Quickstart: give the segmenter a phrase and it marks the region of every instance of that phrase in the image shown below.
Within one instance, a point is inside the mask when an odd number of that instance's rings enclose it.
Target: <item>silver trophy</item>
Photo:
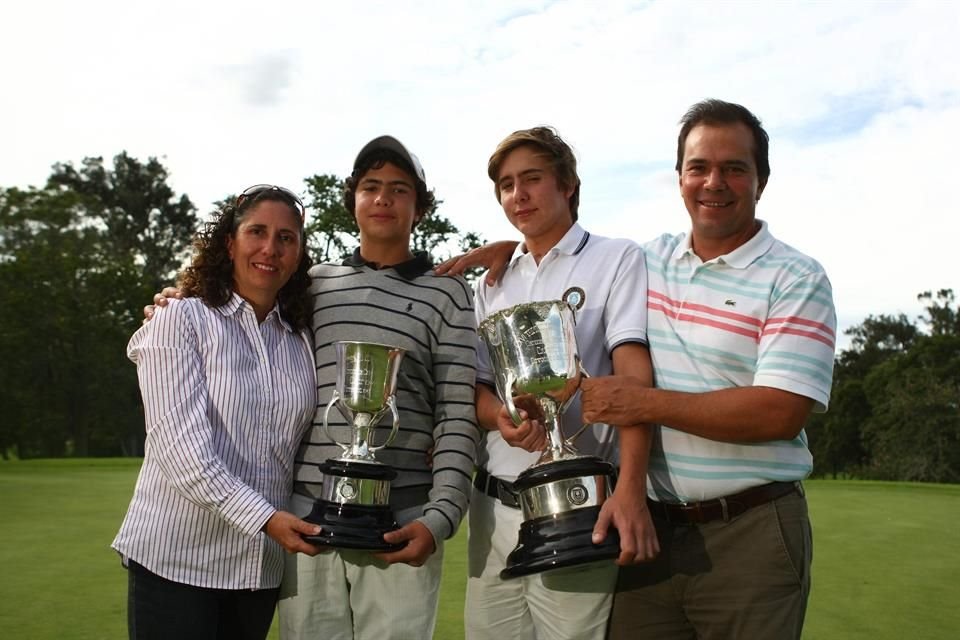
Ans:
[[[390,483],[396,476],[396,471],[376,460],[374,453],[390,444],[396,436],[400,421],[395,399],[398,372],[405,350],[394,346],[361,342],[335,342],[337,375],[336,387],[324,413],[323,428],[328,438],[343,450],[343,454],[320,465],[324,480],[321,496],[306,520],[320,525],[323,531],[319,535],[306,537],[309,541],[338,547],[383,550],[401,548],[383,541],[383,534],[399,527],[389,505]],[[329,427],[330,412],[335,406],[350,425],[350,441],[341,442],[335,438]],[[393,415],[392,428],[381,444],[374,444],[375,431],[382,418],[389,413]]]
[[[565,438],[561,426],[561,416],[575,396],[583,376],[588,376],[581,364],[576,344],[574,311],[565,301],[546,301],[521,304],[494,314],[481,323],[479,330],[486,343],[497,380],[497,391],[518,426],[522,421],[515,406],[514,397],[533,396],[539,405],[546,430],[547,446],[536,465],[579,457],[572,443],[589,425],[584,425],[572,436]]]
[[[564,437],[562,415],[574,397],[586,372],[582,366],[576,344],[574,311],[567,302],[555,300],[521,304],[493,314],[481,323],[478,329],[487,347],[495,374],[498,393],[516,425],[522,423],[514,398],[532,396],[540,410],[547,437],[547,446],[537,462],[518,476],[513,488],[518,494],[524,517],[517,546],[509,556],[501,577],[508,578],[619,556],[619,538],[612,530],[602,545],[594,545],[591,539],[593,527],[602,504],[612,492],[614,466],[596,457],[579,455],[572,443],[589,425],[582,425],[571,437]]]

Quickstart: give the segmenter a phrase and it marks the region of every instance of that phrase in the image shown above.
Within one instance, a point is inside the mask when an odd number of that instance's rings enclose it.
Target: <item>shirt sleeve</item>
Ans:
[[[467,511],[479,436],[474,403],[476,362],[474,310],[468,285],[461,278],[450,279],[450,285],[456,284],[457,291],[443,313],[433,365],[436,398],[434,424],[433,483],[420,520],[431,532],[435,540],[443,540],[453,536]]]
[[[791,280],[784,285],[775,287],[768,317],[761,331],[754,385],[778,388],[815,400],[814,412],[824,412],[827,408],[831,389],[836,335],[836,317],[831,284],[822,269]]]
[[[138,364],[139,348],[142,344],[144,339],[150,330],[151,324],[150,322],[145,322],[140,327],[131,337],[128,343],[126,351],[128,359],[135,364]]]
[[[485,383],[491,386],[495,386],[495,378],[486,345],[478,332],[474,337],[476,348],[477,365],[476,376],[477,381]],[[475,321],[477,328],[486,319],[487,315],[485,297],[486,285],[482,280],[477,283],[474,299],[475,315]]]
[[[129,357],[137,362],[138,374],[144,404],[146,428],[146,454],[156,462],[166,481],[182,496],[201,507],[218,514],[236,528],[248,536],[256,535],[275,511],[269,502],[227,469],[212,445],[213,432],[207,416],[208,392],[196,321],[187,302],[174,300],[165,308],[158,310],[153,320],[135,334],[128,347]]]
[[[644,254],[640,247],[631,241],[628,246],[623,250],[604,310],[605,340],[607,349],[610,353],[620,344],[631,342],[647,343],[647,291],[648,281]]]

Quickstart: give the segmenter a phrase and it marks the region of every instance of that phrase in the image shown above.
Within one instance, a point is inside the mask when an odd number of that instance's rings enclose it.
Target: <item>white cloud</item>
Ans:
[[[303,178],[315,172],[345,174],[362,143],[386,131],[401,138],[420,156],[449,216],[459,227],[497,237],[511,234],[486,179],[486,160],[500,138],[519,127],[551,123],[577,148],[583,179],[582,221],[596,232],[645,239],[664,231],[681,231],[687,225],[673,171],[677,121],[689,104],[708,95],[741,102],[761,116],[772,136],[773,177],[759,209],[777,235],[820,260],[832,276],[842,324],[856,322],[868,313],[919,312],[914,296],[922,289],[960,286],[960,270],[951,265],[952,240],[960,232],[949,154],[960,125],[960,43],[955,35],[960,13],[956,3],[554,2],[275,2],[268,8],[256,2],[61,2],[37,0],[8,7],[0,31],[0,75],[5,83],[0,112],[0,184],[21,186],[43,182],[52,163],[126,151],[163,157],[176,187],[206,211],[213,200],[253,183],[268,181],[301,188]]]

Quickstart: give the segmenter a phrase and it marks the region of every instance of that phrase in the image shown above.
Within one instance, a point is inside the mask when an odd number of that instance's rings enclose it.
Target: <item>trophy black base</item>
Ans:
[[[342,504],[320,500],[315,503],[310,515],[303,520],[321,526],[321,533],[315,536],[303,536],[307,542],[341,548],[381,551],[394,551],[404,548],[407,543],[391,544],[384,541],[383,534],[400,528],[389,506],[378,506]]]
[[[589,507],[557,515],[524,522],[521,527],[519,544],[508,556],[505,569],[500,572],[501,579],[515,578],[554,569],[570,567],[591,562],[617,558],[620,553],[620,540],[617,531],[611,527],[605,540],[600,544],[592,544],[592,533],[601,507]]]
[[[600,512],[601,505],[578,506],[572,501],[567,508],[554,513],[526,520],[521,526],[518,545],[508,556],[505,569],[499,573],[503,580],[555,569],[565,568],[596,561],[614,559],[620,555],[620,541],[618,532],[611,526],[605,540],[599,544],[592,543],[593,530]],[[552,483],[584,477],[599,477],[613,485],[614,469],[611,464],[594,457],[585,456],[535,466],[523,472],[514,484],[523,501],[524,493]],[[607,498],[605,492],[600,503]]]
[[[366,497],[361,489],[356,498],[357,502],[342,502],[322,498],[316,501],[311,512],[304,520],[321,527],[321,532],[314,536],[304,536],[305,540],[311,543],[341,548],[381,551],[393,551],[405,548],[406,542],[395,544],[385,542],[382,535],[400,528],[391,508],[386,502],[390,492],[383,496]],[[350,479],[354,486],[374,486],[386,484],[396,476],[396,471],[382,464],[334,460],[330,460],[319,466],[325,477],[325,487],[343,478]]]

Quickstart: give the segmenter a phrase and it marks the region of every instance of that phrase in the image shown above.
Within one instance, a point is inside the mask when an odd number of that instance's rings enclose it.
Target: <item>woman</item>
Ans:
[[[248,188],[195,238],[193,261],[178,280],[185,299],[173,300],[131,338],[127,353],[137,365],[146,418],[146,444],[144,461],[128,512],[113,544],[129,570],[128,621],[130,638],[265,638],[271,623],[282,571],[284,551],[315,554],[318,549],[302,541],[301,534],[315,535],[320,529],[285,511],[291,488],[294,453],[315,409],[315,369],[308,335],[309,305],[303,205],[294,193],[270,184]]]

